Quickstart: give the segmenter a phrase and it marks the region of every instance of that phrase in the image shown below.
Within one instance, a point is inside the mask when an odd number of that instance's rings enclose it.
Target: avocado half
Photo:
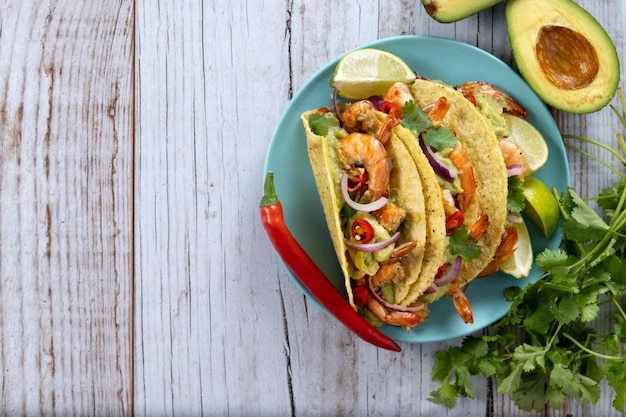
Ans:
[[[503,0],[421,0],[425,10],[432,18],[442,23],[449,23],[459,21],[501,2]]]
[[[507,0],[505,8],[506,23],[515,62],[521,75],[542,100],[553,107],[571,113],[588,113],[596,111],[606,106],[616,93],[620,78],[620,65],[616,49],[609,35],[594,17],[571,0]]]

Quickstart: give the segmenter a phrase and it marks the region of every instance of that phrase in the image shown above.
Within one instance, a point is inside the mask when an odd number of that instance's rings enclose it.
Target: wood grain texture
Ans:
[[[132,359],[129,354],[132,343],[132,157],[132,46],[133,32],[132,1],[77,2],[73,1],[0,2],[0,197],[2,202],[0,214],[0,364],[0,413],[7,415],[97,414],[124,415],[132,411]]]
[[[496,383],[476,377],[473,387],[474,399],[462,399],[451,411],[426,400],[436,386],[430,376],[436,352],[462,340],[402,347],[400,355],[364,344],[305,297],[290,279],[268,243],[258,217],[264,159],[273,131],[290,99],[318,69],[347,50],[384,37],[415,34],[453,38],[479,47],[513,65],[501,4],[454,24],[438,24],[425,13],[419,0],[376,1],[300,0],[272,1],[134,0],[0,0],[0,415],[291,416],[359,415],[386,416],[617,416],[608,389],[596,406],[567,401],[563,408],[530,413],[518,410],[509,397],[498,394]],[[611,145],[621,126],[608,108],[586,116],[551,112],[563,132],[591,136]],[[569,150],[572,185],[583,195],[593,195],[612,181],[600,165]],[[598,18],[615,41],[620,56],[626,56],[622,22],[626,14],[623,0],[578,2]],[[606,160],[607,154],[582,144],[583,148]]]

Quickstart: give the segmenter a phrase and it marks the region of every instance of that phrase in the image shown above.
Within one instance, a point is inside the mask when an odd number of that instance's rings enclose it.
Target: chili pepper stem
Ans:
[[[267,207],[276,204],[278,201],[277,195],[275,190],[274,179],[273,171],[269,171],[266,175],[264,186],[264,194],[261,200],[260,205],[262,207]]]

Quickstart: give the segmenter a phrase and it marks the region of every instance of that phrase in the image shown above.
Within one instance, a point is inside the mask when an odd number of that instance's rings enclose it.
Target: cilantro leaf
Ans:
[[[401,125],[409,129],[417,136],[424,132],[432,126],[432,123],[427,114],[410,99],[401,109],[402,117]]]
[[[426,145],[434,148],[438,151],[444,149],[451,148],[458,142],[458,138],[454,134],[453,130],[448,126],[441,126],[439,127],[432,127],[425,131],[422,135],[423,140]]]
[[[449,408],[453,408],[456,404],[458,396],[457,391],[453,384],[447,379],[445,379],[439,388],[431,392],[428,400],[436,404],[441,404]]]
[[[470,237],[468,227],[464,224],[453,231],[449,240],[449,247],[452,254],[461,256],[464,259],[468,260],[475,259],[480,253],[480,247],[471,245]]]
[[[541,370],[545,370],[545,357],[546,351],[543,346],[535,346],[524,343],[516,348],[513,355],[513,361],[518,362],[522,365],[523,371],[528,372],[535,371],[538,366]]]
[[[609,227],[592,208],[588,206],[572,188],[570,188],[562,193],[562,206],[565,210],[567,215],[563,218],[562,229],[567,238],[573,240],[583,243],[593,241],[599,241],[606,233]]]
[[[520,385],[522,380],[522,365],[518,363],[510,365],[511,370],[503,379],[499,381],[498,392],[503,393],[512,393],[516,392]]]
[[[523,190],[521,186],[522,181],[519,177],[515,176],[511,176],[508,180],[507,208],[509,212],[518,213],[522,212],[525,206],[525,198]]]
[[[531,411],[529,410],[541,411],[545,408],[546,400],[546,388],[548,380],[547,376],[542,373],[535,373],[533,374],[528,374],[520,383],[518,390],[512,393],[512,398],[521,410]]]
[[[619,198],[622,194],[626,185],[626,179],[622,179],[621,181],[617,182],[611,186],[603,189],[600,193],[598,197],[598,204],[604,211],[606,215],[610,218],[614,216],[616,208],[618,207],[619,202]]]
[[[536,259],[536,263],[538,267],[544,271],[549,272],[553,272],[562,271],[561,267],[567,267],[569,258],[567,252],[560,248],[555,249],[546,249],[542,252],[537,255]]]

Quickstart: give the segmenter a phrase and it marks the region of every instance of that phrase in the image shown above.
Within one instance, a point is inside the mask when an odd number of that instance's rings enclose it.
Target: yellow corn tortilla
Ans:
[[[480,213],[486,213],[489,217],[489,226],[483,237],[476,243],[481,247],[480,256],[470,261],[464,260],[462,268],[454,282],[460,286],[464,286],[477,276],[489,263],[501,241],[507,214],[507,205],[508,183],[506,168],[496,136],[488,121],[462,94],[449,86],[428,80],[418,79],[410,87],[415,103],[421,107],[434,102],[444,95],[447,99],[450,107],[441,124],[450,126],[456,134],[473,166],[476,182],[476,193],[470,205],[464,211],[466,222],[469,228]],[[408,148],[422,170],[427,171],[430,166],[425,159],[414,135],[407,129],[402,128],[395,131]]]
[[[415,240],[418,246],[412,253],[402,259],[406,275],[405,279],[395,285],[395,303],[408,305],[426,290],[432,283],[434,276],[428,281],[420,281],[420,275],[425,253],[424,246],[427,239],[425,205],[420,176],[413,158],[400,140],[393,134],[385,146],[388,155],[392,160],[393,165],[389,187],[389,199],[406,210],[407,216],[400,229],[401,237],[396,246],[407,240]],[[308,155],[329,231],[344,277],[350,303],[354,307],[349,264],[341,226],[340,211],[344,203],[340,188],[341,169],[338,163],[337,151],[335,147],[336,142],[323,136],[317,135],[311,131],[308,120],[313,111],[303,113],[301,117],[306,132]],[[413,298],[406,298],[409,293],[413,294]]]

